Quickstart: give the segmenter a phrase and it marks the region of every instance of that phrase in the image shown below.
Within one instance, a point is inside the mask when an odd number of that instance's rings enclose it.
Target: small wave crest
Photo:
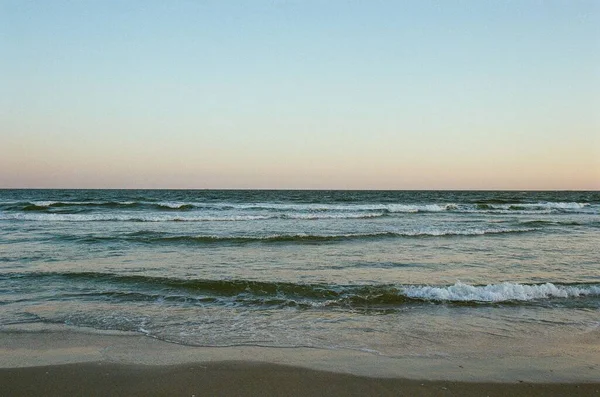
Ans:
[[[163,210],[177,210],[181,211],[186,210],[191,210],[195,208],[194,204],[189,203],[175,202],[161,202],[154,204],[149,204],[156,206],[156,208]]]
[[[494,302],[517,301],[528,301],[552,298],[565,298],[578,297],[592,295],[596,296],[600,294],[600,286],[590,286],[586,287],[570,286],[563,286],[550,283],[535,285],[507,283],[495,284],[483,286],[475,286],[458,282],[456,284],[444,287],[428,286],[421,286],[405,287],[404,292],[407,297],[427,300],[440,301],[475,302]]]
[[[295,213],[285,214],[280,217],[286,219],[313,220],[326,219],[360,219],[375,218],[384,216],[385,214],[381,212],[369,212],[365,213]]]

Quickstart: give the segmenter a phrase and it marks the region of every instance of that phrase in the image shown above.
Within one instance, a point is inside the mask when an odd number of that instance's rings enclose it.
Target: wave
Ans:
[[[516,284],[510,283],[494,284],[483,286],[475,286],[458,282],[451,286],[444,287],[424,286],[404,288],[404,292],[408,297],[434,301],[485,302],[526,301],[554,298],[575,298],[589,295],[600,296],[600,285],[596,285],[583,287],[579,286],[563,286],[550,283],[529,285],[525,284]]]
[[[475,201],[474,203],[477,204],[506,204],[517,203],[521,203],[522,201],[518,199],[513,197],[514,198],[507,198],[503,199],[501,198],[481,199]]]
[[[12,220],[37,221],[76,222],[103,222],[101,221],[125,222],[217,222],[250,221],[276,219],[314,220],[325,219],[365,219],[385,216],[385,213],[336,213],[306,214],[300,213],[280,214],[258,215],[245,214],[241,215],[224,215],[220,216],[210,215],[196,215],[192,214],[180,215],[172,215],[152,213],[130,213],[126,214],[112,213],[83,214],[61,213],[27,214],[17,213],[0,213],[0,219]]]
[[[600,225],[600,222],[588,221],[589,222],[573,221],[546,220],[531,220],[519,222],[519,225],[533,226],[537,227],[550,226],[596,226]]]
[[[168,244],[229,244],[278,243],[312,243],[312,244],[353,240],[372,240],[390,238],[416,238],[439,237],[479,236],[512,233],[524,233],[538,230],[533,228],[521,228],[519,229],[502,229],[444,230],[420,230],[396,232],[388,231],[365,233],[321,234],[296,233],[284,234],[258,235],[176,235],[166,233],[149,231],[141,231],[118,236],[63,236],[59,239],[67,239],[85,243],[101,243],[109,241],[125,241],[137,243]]]
[[[253,306],[276,305],[314,307],[347,307],[356,308],[374,306],[396,307],[411,303],[416,304],[427,302],[436,303],[465,304],[490,304],[568,300],[600,297],[600,284],[582,284],[572,285],[555,283],[533,284],[506,283],[483,285],[472,285],[458,282],[453,285],[441,286],[411,285],[356,285],[310,284],[270,281],[236,280],[184,279],[135,275],[123,275],[88,272],[80,273],[41,273],[7,274],[0,276],[0,281],[12,279],[42,283],[46,281],[60,281],[71,287],[79,282],[96,284],[96,291],[85,290],[84,295],[89,297],[100,296],[125,300],[148,300],[152,299],[173,300],[194,300],[198,302],[220,304],[233,302]],[[65,292],[65,296],[71,296],[73,292]]]
[[[590,203],[567,202],[506,203],[489,202],[469,204],[462,203],[426,204],[376,203],[372,204],[276,203],[179,202],[175,201],[150,202],[146,201],[43,201],[0,203],[2,209],[18,213],[38,212],[50,215],[69,215],[69,212],[86,212],[110,209],[141,213],[145,210],[150,210],[149,214],[159,214],[164,211],[173,212],[188,212],[195,214],[204,211],[220,213],[230,211],[244,212],[242,215],[249,215],[256,211],[266,212],[269,216],[292,219],[331,219],[376,217],[395,214],[452,212],[463,213],[518,214],[581,213],[598,213],[597,206],[590,207]],[[134,216],[114,211],[110,213],[104,212],[100,213],[112,220],[142,220],[147,216]],[[102,217],[96,218],[83,218],[83,220],[103,220]],[[182,217],[174,220],[186,220]]]
[[[505,210],[513,211],[532,210],[580,210],[589,206],[589,203],[565,202],[540,202],[538,203],[514,203],[492,204],[491,203],[485,204],[478,204],[476,205],[478,209]]]
[[[133,201],[124,201],[120,202],[110,201],[36,201],[32,202],[25,203],[25,208],[37,209],[58,208],[62,207],[81,206],[89,206],[108,207],[112,208],[129,207],[136,206],[140,203]]]
[[[191,203],[173,202],[158,202],[160,203],[152,204],[159,209],[166,210],[164,209],[171,210],[191,210],[195,208],[196,207],[195,205]]]
[[[317,212],[334,211],[383,211],[389,213],[399,213],[442,212],[446,211],[461,212],[511,211],[577,211],[589,206],[589,203],[566,202],[540,202],[538,203],[503,203],[495,204],[491,203],[483,204],[445,203],[441,204],[437,203],[424,204],[404,204],[400,203],[394,204],[389,203],[385,204],[376,203],[372,204],[323,204],[317,203],[309,204],[263,203],[242,204],[228,203],[197,203],[189,205],[200,205],[207,208],[226,209],[256,210]]]
[[[280,216],[280,218],[287,219],[313,220],[324,219],[361,219],[382,217],[386,214],[382,212],[368,212],[366,213],[295,213],[287,214]]]
[[[123,209],[148,208],[158,210],[176,210],[181,211],[194,209],[196,206],[191,203],[169,202],[156,202],[134,201],[36,201],[32,202],[11,203],[12,209],[19,209],[23,211],[48,211],[54,209],[63,209],[75,207],[91,207],[115,209]]]

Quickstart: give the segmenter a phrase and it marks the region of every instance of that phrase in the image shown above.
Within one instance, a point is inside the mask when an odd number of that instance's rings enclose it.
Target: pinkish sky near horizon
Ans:
[[[0,188],[183,188],[448,189],[600,190],[600,1],[445,1],[283,1],[76,1],[32,1],[0,0],[0,167]]]

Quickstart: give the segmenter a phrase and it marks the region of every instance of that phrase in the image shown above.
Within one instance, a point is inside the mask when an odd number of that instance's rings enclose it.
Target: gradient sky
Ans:
[[[135,1],[50,1],[0,0],[0,187],[147,188],[532,189],[600,189],[600,1],[381,1],[377,0]]]

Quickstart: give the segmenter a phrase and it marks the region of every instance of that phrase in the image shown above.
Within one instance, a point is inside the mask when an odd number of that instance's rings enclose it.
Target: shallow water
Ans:
[[[243,345],[292,346],[357,349],[385,354],[444,354],[457,344],[467,345],[478,338],[502,345],[507,338],[514,343],[541,335],[551,338],[595,332],[600,328],[600,192],[258,191],[66,190],[0,190],[0,326],[39,323],[64,324],[106,330],[134,331],[178,343],[208,346]]]

